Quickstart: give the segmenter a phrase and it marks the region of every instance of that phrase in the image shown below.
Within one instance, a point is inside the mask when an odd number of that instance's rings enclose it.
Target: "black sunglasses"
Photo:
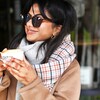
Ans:
[[[38,26],[39,28],[42,23],[44,19],[42,18],[41,14],[34,15],[33,17],[29,14],[28,14],[25,16],[21,15],[21,17],[24,22],[25,25],[31,18],[32,20],[32,24],[33,26],[38,28]]]

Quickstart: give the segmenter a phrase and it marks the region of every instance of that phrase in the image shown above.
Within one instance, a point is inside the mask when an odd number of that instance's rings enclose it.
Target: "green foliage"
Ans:
[[[84,28],[83,31],[84,42],[89,43],[93,42],[91,40],[91,33]]]
[[[81,94],[80,100],[100,100],[100,95],[94,96],[82,96]]]

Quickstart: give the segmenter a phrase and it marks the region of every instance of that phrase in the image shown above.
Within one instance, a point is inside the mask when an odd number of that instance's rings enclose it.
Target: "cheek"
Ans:
[[[43,34],[49,38],[52,36],[53,32],[53,28],[51,23],[47,23],[49,24],[45,24],[41,26],[40,30],[41,34]]]

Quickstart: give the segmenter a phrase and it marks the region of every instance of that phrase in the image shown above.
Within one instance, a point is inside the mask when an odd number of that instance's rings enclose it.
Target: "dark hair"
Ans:
[[[48,61],[48,60],[51,55],[57,48],[61,43],[64,37],[70,33],[74,29],[77,22],[76,12],[75,11],[72,5],[66,0],[67,1],[63,0],[28,0],[22,12],[22,16],[23,15],[25,16],[29,11],[31,7],[32,7],[34,3],[37,3],[39,6],[40,12],[45,19],[49,20],[49,19],[45,14],[45,8],[51,16],[53,23],[55,23],[55,25],[62,25],[62,28],[59,34],[60,35],[58,35],[53,39],[49,39],[45,41],[44,42],[40,47],[40,49],[43,45],[45,48],[45,44],[47,44],[47,49],[45,53],[45,57],[43,61],[42,62],[42,63]],[[26,36],[24,29],[24,23],[23,25],[23,29],[21,33],[14,37],[9,46],[9,48],[16,48],[19,44],[22,38]]]

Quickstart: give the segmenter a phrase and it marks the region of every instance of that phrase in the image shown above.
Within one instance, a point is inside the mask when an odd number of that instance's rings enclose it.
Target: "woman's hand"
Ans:
[[[3,74],[3,71],[6,70],[5,65],[1,57],[1,53],[0,54],[0,78]],[[4,52],[8,49],[5,48],[2,52]]]
[[[14,59],[16,58],[11,58],[10,60],[6,62],[7,68],[10,73],[19,81],[25,85],[28,85],[29,84],[36,79],[37,75],[34,68],[33,69],[32,65],[24,58],[23,62],[22,60]]]
[[[6,65],[0,60],[0,77],[4,76],[3,75],[3,71],[7,69],[4,67]]]

